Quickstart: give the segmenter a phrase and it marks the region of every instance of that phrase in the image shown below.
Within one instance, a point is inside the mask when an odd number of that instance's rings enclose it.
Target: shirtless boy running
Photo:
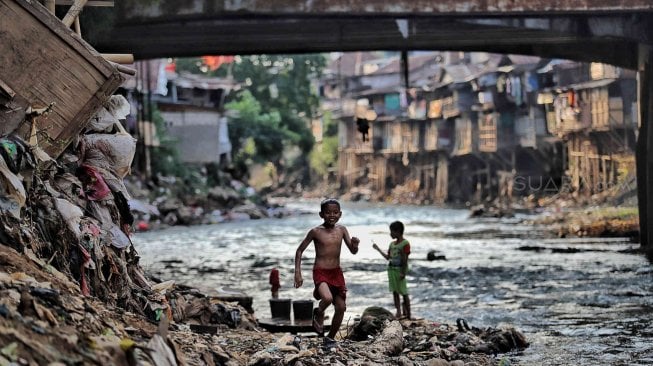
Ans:
[[[330,346],[336,345],[334,338],[338,331],[343,319],[346,308],[346,294],[347,290],[343,273],[340,267],[340,254],[343,240],[353,255],[358,252],[359,239],[350,236],[345,226],[336,224],[342,215],[339,202],[334,199],[327,199],[321,202],[320,216],[324,221],[322,225],[312,228],[298,247],[295,257],[295,273],[294,284],[296,288],[302,287],[303,281],[301,270],[301,261],[303,252],[312,241],[315,245],[316,256],[313,271],[313,279],[315,286],[313,294],[316,299],[320,300],[317,308],[313,312],[313,326],[318,334],[323,335],[323,328],[324,314],[327,307],[333,303],[335,310],[330,330],[324,344]]]

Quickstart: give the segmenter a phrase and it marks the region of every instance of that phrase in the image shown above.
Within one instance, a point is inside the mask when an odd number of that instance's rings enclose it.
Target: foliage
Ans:
[[[315,147],[310,154],[310,164],[312,169],[321,176],[325,176],[328,172],[328,170],[336,164],[338,156],[338,140],[337,136],[323,138],[322,144]]]
[[[258,162],[269,161],[279,168],[283,165],[292,169],[291,164],[301,167],[306,165],[306,159],[314,144],[314,140],[310,127],[310,120],[316,115],[319,101],[317,93],[310,81],[319,77],[326,61],[322,55],[254,55],[245,57],[237,57],[233,65],[224,65],[213,72],[218,75],[229,68],[234,78],[243,84],[244,91],[236,95],[236,101],[228,104],[226,109],[237,111],[239,115],[230,122],[230,135],[234,149],[234,162],[241,165],[247,159]],[[282,164],[284,150],[291,146],[297,146],[301,152],[300,159]],[[252,137],[257,152],[251,154],[241,150],[243,137]]]
[[[330,113],[326,113],[322,118],[323,124],[323,137],[322,142],[313,149],[310,154],[310,166],[319,175],[324,176],[328,173],[328,169],[332,167],[336,164],[338,156],[338,147],[337,124],[336,122],[332,120]]]
[[[247,89],[240,94],[238,99],[227,104],[226,109],[236,112],[230,123],[229,135],[234,153],[235,163],[246,162],[253,162],[278,161],[282,156],[284,145],[284,141],[288,140],[291,133],[281,123],[281,119],[278,112],[263,113],[261,105]]]
[[[171,176],[184,177],[188,175],[188,168],[179,160],[179,151],[177,147],[177,140],[166,133],[165,122],[158,109],[153,104],[152,118],[156,128],[156,133],[157,137],[160,142],[160,146],[151,148],[151,167],[153,175],[159,174],[165,176]]]
[[[278,112],[281,118],[281,124],[293,133],[289,135],[289,142],[298,146],[304,153],[308,153],[312,147],[314,141],[309,126],[309,121],[317,112],[319,98],[311,83],[311,78],[316,78],[320,75],[325,64],[325,58],[321,55],[256,55],[238,58],[233,68],[233,75],[236,80],[243,81],[255,99],[261,103],[265,110]]]
[[[310,54],[306,55],[263,55],[237,56],[233,64],[224,64],[212,71],[203,65],[200,57],[176,61],[177,72],[186,71],[207,75],[224,77],[230,75],[241,84],[241,92],[230,95],[225,109],[235,117],[230,118],[229,133],[233,149],[233,162],[236,169],[245,169],[250,162],[271,162],[278,168],[294,163],[299,167],[305,166],[307,158],[314,145],[314,139],[310,127],[310,121],[317,113],[319,102],[316,87],[311,82],[318,79],[326,62],[322,54]],[[297,146],[301,151],[300,159],[283,164],[284,150],[292,146]]]
[[[181,58],[175,60],[175,65],[177,73],[178,72],[184,71],[188,72],[192,74],[200,74],[205,73],[205,68],[201,67],[203,66],[202,60],[199,58]]]
[[[607,220],[612,219],[621,219],[638,218],[638,214],[639,212],[638,207],[599,207],[586,212],[587,215],[590,215],[595,217],[599,217]]]

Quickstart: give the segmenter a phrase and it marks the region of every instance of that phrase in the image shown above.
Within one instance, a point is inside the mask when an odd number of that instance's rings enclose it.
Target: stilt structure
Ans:
[[[640,243],[650,261],[653,260],[653,231],[649,222],[653,217],[653,129],[650,128],[650,124],[653,123],[653,94],[649,91],[653,84],[653,51],[648,47],[640,47],[639,56],[638,92],[640,124],[636,150],[637,181],[640,225]]]

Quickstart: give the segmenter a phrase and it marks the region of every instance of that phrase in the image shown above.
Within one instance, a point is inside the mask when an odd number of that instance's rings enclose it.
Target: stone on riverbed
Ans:
[[[357,341],[368,340],[369,338],[378,334],[383,330],[386,322],[394,319],[393,314],[385,308],[373,306],[374,307],[368,307],[363,313],[359,322],[354,326],[353,332],[349,338]]]

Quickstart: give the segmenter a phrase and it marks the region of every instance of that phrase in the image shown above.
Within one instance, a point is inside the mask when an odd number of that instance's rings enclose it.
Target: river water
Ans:
[[[469,219],[467,210],[360,203],[344,203],[340,223],[361,240],[359,253],[353,256],[344,246],[341,262],[348,285],[348,309],[344,320],[350,322],[368,306],[379,305],[393,311],[392,296],[388,291],[384,260],[372,247],[372,240],[384,249],[390,241],[388,226],[394,220],[402,220],[406,227],[405,236],[411,243],[409,286],[413,316],[454,325],[456,318],[465,318],[470,326],[483,327],[513,326],[524,333],[531,344],[525,351],[505,356],[515,365],[638,365],[653,364],[653,267],[643,256],[632,251],[639,246],[624,239],[557,239],[545,228],[520,224],[522,217],[507,219]],[[153,275],[205,289],[239,289],[253,297],[257,318],[269,318],[269,271],[276,266],[281,274],[280,298],[309,299],[312,293],[311,271],[314,255],[312,245],[304,252],[303,269],[305,284],[301,289],[293,289],[293,261],[296,248],[309,229],[321,223],[317,202],[287,203],[288,207],[312,213],[279,219],[268,219],[190,227],[174,227],[160,231],[135,234],[133,240],[146,270]],[[447,260],[427,261],[427,252],[438,250]]]

